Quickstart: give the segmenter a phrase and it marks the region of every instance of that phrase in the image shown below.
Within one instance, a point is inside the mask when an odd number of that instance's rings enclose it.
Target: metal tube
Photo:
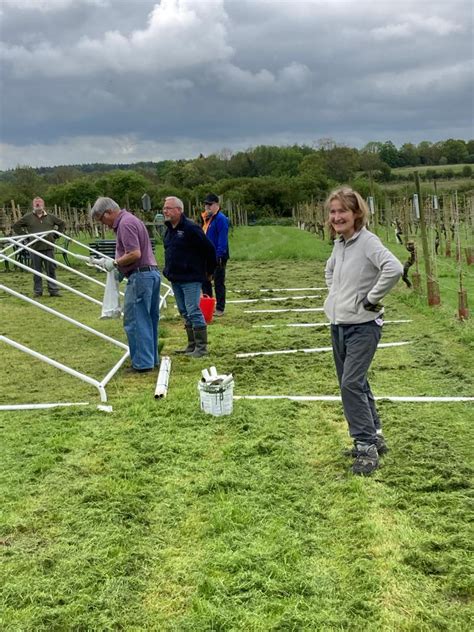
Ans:
[[[96,380],[65,365],[27,347],[17,342],[10,339],[4,335],[0,335],[0,340],[19,350],[24,352],[57,368],[95,387],[99,390],[100,397],[102,402],[107,402],[107,397],[106,393],[101,383]]]
[[[121,367],[130,354],[127,346],[127,351],[124,355],[101,381],[101,384],[105,387],[110,380]]]
[[[60,287],[68,290],[75,294],[100,306],[102,306],[102,302],[73,288],[62,282],[56,279],[52,279],[48,276],[40,272],[34,271],[34,274],[46,280],[50,280]],[[21,268],[31,273],[33,273],[31,268],[14,259],[9,256],[6,256],[0,253],[0,261],[8,261]]]
[[[100,287],[105,288],[105,283],[91,277],[63,263],[45,255],[41,251],[37,251],[29,246],[25,245],[24,244],[23,248],[28,251],[32,253],[41,257],[41,258],[51,262],[58,266],[71,272],[84,279],[91,281],[96,284],[102,286]],[[44,243],[52,243],[47,240],[40,237],[39,240]],[[36,270],[33,274],[37,274]],[[51,245],[55,248],[54,244]]]
[[[78,327],[128,351],[128,346],[124,343],[108,336],[99,331],[92,328],[45,305],[11,289],[6,286],[0,284],[0,289],[18,298],[36,306],[43,310],[56,316]]]

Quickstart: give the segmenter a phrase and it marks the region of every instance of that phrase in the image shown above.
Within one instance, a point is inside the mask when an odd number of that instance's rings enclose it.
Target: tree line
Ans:
[[[170,194],[178,195],[191,206],[198,206],[206,194],[211,190],[259,217],[288,215],[296,204],[324,197],[331,188],[341,183],[350,183],[366,195],[381,194],[379,184],[410,179],[412,174],[392,172],[396,167],[438,167],[424,177],[437,178],[453,178],[456,171],[444,165],[464,164],[461,175],[471,178],[474,159],[474,140],[449,139],[435,143],[424,141],[416,145],[407,142],[398,148],[390,141],[368,143],[362,150],[339,144],[330,139],[322,139],[314,146],[261,146],[234,153],[228,149],[209,155],[187,160],[170,160],[119,165],[97,164],[34,168],[22,166],[0,173],[0,205],[7,207],[13,199],[21,207],[27,209],[35,195],[41,195],[49,206],[84,208],[100,195],[109,195],[128,208],[140,208],[142,195],[146,192],[150,195],[154,208],[159,208],[164,197]]]

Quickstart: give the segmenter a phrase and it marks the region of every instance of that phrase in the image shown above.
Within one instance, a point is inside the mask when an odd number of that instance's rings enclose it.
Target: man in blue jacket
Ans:
[[[163,212],[167,229],[164,238],[165,260],[164,275],[170,280],[179,312],[184,319],[188,340],[188,346],[184,349],[176,352],[197,358],[207,355],[207,325],[199,306],[202,284],[213,274],[216,264],[216,253],[213,245],[199,226],[184,216],[183,203],[178,197],[170,196],[165,199]]]
[[[223,315],[225,310],[226,288],[225,284],[226,270],[226,265],[229,258],[229,247],[228,242],[229,220],[220,210],[219,197],[212,193],[206,196],[204,203],[206,216],[208,220],[204,225],[205,234],[213,244],[216,250],[217,264],[214,274],[214,281],[216,301],[216,305],[215,316],[219,317]],[[203,290],[204,294],[213,295],[212,281],[207,280],[203,285]]]

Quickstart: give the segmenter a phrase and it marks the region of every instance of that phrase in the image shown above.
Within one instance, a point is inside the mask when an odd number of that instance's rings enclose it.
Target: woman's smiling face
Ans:
[[[341,235],[345,240],[349,239],[356,232],[355,227],[355,221],[356,217],[355,213],[351,210],[344,208],[340,200],[335,198],[329,203],[329,220],[330,224],[337,235]]]

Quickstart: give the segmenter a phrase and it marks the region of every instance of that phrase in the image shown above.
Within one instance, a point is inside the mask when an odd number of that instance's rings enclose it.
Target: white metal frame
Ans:
[[[106,386],[129,356],[129,349],[127,345],[87,325],[12,289],[0,283],[0,290],[43,310],[69,323],[121,348],[124,352],[121,358],[110,370],[102,380],[98,380],[76,370],[3,335],[0,335],[0,341],[5,343],[70,375],[97,388],[101,402],[107,402]],[[105,283],[32,249],[30,244],[40,241],[44,242],[47,235],[53,233],[58,236],[65,238],[93,253],[103,257],[101,253],[90,247],[57,231],[47,231],[40,233],[0,238],[0,248],[3,243],[7,245],[0,250],[0,261],[11,263],[28,272],[37,275],[46,280],[51,280],[60,287],[101,306],[103,304],[93,297],[45,274],[34,271],[28,266],[16,260],[15,256],[22,249],[33,252],[42,258],[52,262],[84,279],[92,282],[105,288]],[[49,407],[60,405],[85,405],[85,402],[69,402],[61,404],[33,404],[0,406],[0,410],[10,410],[30,408]],[[84,256],[70,251],[52,242],[46,242],[55,249],[66,253],[72,257],[84,260]],[[166,299],[172,292],[171,287],[163,283],[166,290],[164,295],[160,296],[160,308],[166,307]],[[27,239],[31,240],[27,245],[22,242]],[[11,253],[7,254],[12,249]]]

